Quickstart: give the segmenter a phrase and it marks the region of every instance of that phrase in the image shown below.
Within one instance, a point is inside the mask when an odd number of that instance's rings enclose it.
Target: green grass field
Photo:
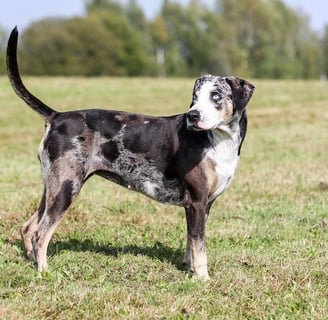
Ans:
[[[207,226],[207,247],[211,280],[205,284],[189,277],[181,262],[184,250],[186,229],[183,208],[165,206],[99,178],[93,178],[86,185],[55,234],[49,248],[49,271],[38,275],[33,264],[25,259],[18,229],[37,207],[42,190],[41,174],[36,154],[43,131],[43,120],[15,96],[6,78],[0,79],[0,319],[328,319],[328,84],[314,81],[252,81],[256,86],[256,91],[249,105],[249,128],[237,173],[231,187],[214,205]],[[166,115],[183,112],[189,107],[193,79],[26,78],[24,83],[42,100],[59,110],[77,109],[95,107],[128,110],[147,114]]]

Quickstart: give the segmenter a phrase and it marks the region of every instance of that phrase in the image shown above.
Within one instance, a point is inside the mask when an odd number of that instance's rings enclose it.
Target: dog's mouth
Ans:
[[[198,131],[206,131],[215,129],[216,127],[212,121],[206,121],[198,110],[190,110],[187,114],[186,119],[187,123],[187,127],[189,130]]]
[[[188,125],[187,123],[187,129],[191,131],[201,131],[204,130],[194,125]]]
[[[187,129],[193,131],[207,131],[212,130],[216,128],[216,126],[210,125],[210,124],[203,121],[201,120],[203,119],[199,119],[195,121],[190,120],[187,114]]]
[[[187,129],[193,131],[207,131],[212,130],[216,128],[215,126],[213,127],[211,127],[203,126],[201,122],[195,123],[190,123],[187,119]]]

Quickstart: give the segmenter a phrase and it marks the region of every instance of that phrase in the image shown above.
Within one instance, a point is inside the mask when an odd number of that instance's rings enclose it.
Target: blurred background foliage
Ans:
[[[115,0],[86,0],[86,12],[84,16],[66,19],[50,18],[32,23],[21,34],[20,54],[22,73],[34,75],[100,76],[104,75],[121,76],[160,76],[193,77],[203,73],[224,74],[236,74],[246,77],[279,79],[284,78],[299,78],[306,79],[324,77],[328,74],[328,25],[322,35],[311,30],[307,16],[294,10],[281,0],[216,0],[214,7],[209,8],[203,4],[201,0],[190,0],[188,5],[184,6],[174,1],[164,0],[159,14],[150,20],[146,18],[144,13],[135,0],[128,0],[124,6]],[[0,30],[0,42],[1,52],[5,49],[8,36],[4,30]],[[0,58],[0,64],[4,64],[4,54]]]

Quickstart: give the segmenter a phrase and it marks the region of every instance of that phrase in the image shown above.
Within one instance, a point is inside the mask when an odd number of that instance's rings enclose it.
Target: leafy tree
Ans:
[[[121,57],[122,46],[112,34],[97,21],[87,18],[75,18],[67,20],[44,20],[32,25],[24,32],[23,39],[23,47],[22,54],[25,58],[21,60],[28,62],[22,66],[26,73],[38,75],[46,74],[51,75],[80,75],[91,76],[109,74],[124,74],[124,70],[120,70],[116,66]]]
[[[131,26],[134,31],[134,36],[138,44],[143,50],[145,55],[144,58],[147,62],[146,61],[147,66],[145,66],[145,71],[148,70],[145,74],[156,75],[156,58],[154,54],[154,45],[151,32],[151,23],[148,22],[142,10],[138,5],[136,0],[129,0],[129,1],[126,7],[126,12],[127,18]]]
[[[181,76],[185,75],[187,71],[186,62],[183,56],[185,50],[183,41],[180,41],[181,37],[181,31],[184,27],[184,13],[183,9],[181,5],[177,3],[171,3],[167,0],[164,0],[161,12],[165,25],[165,29],[166,29],[169,37],[165,47],[161,47],[165,50],[163,52],[165,59],[165,71],[168,75],[177,76]]]
[[[125,75],[131,76],[140,75],[147,75],[149,72],[150,58],[148,54],[146,46],[140,35],[141,35],[142,30],[136,30],[136,25],[143,29],[143,18],[137,7],[130,2],[131,7],[125,10],[122,6],[115,1],[109,0],[94,0],[89,3],[88,10],[88,16],[100,22],[106,29],[112,33],[114,37],[120,40],[123,49],[120,53],[120,60],[117,65],[118,69],[126,70]],[[130,21],[127,13],[130,12]]]
[[[318,71],[318,64],[314,59],[320,59],[318,40],[310,30],[308,24],[307,18],[298,13],[284,4],[283,0],[273,0],[269,1],[257,0],[217,0],[217,12],[223,16],[226,24],[230,30],[232,39],[230,49],[233,50],[230,56],[235,70],[241,74],[246,73],[256,77],[279,78],[288,78],[305,77],[304,69],[308,68],[307,77],[313,77]],[[311,52],[310,56],[303,51]],[[316,58],[311,60],[311,56]]]
[[[88,0],[86,3],[86,9],[88,14],[94,13],[97,12],[109,11],[118,15],[124,15],[124,9],[122,5],[117,1],[111,0]]]
[[[168,48],[170,37],[169,33],[162,15],[157,15],[154,20],[150,23],[150,27],[151,39],[155,56],[157,67],[157,74],[160,76],[166,76],[166,68],[165,64],[166,58],[166,52]]]
[[[25,72],[37,75],[43,74],[56,75],[83,75],[87,76],[106,75],[139,75],[147,73],[147,61],[146,56],[140,44],[138,43],[133,31],[124,15],[118,15],[114,13],[105,11],[93,12],[86,17],[65,20],[59,19],[48,19],[32,24],[24,33],[23,38],[24,46],[22,52],[24,56],[23,60],[29,62],[23,66]]]
[[[161,27],[162,32],[161,34],[165,41],[161,41],[164,45],[166,56],[166,67],[168,74],[194,76],[199,75],[200,72],[209,72],[216,73],[218,66],[217,61],[216,38],[220,33],[220,28],[213,15],[200,1],[192,0],[189,5],[185,8],[176,3],[165,1],[162,10],[162,16],[166,27]],[[163,36],[167,33],[169,36],[168,40]],[[162,22],[158,18],[157,22]],[[158,31],[157,35],[161,35]]]
[[[136,0],[129,0],[129,1],[126,8],[126,13],[128,20],[133,27],[138,30],[142,32],[146,30],[148,30],[148,24],[146,20],[145,16],[140,6],[139,7]]]

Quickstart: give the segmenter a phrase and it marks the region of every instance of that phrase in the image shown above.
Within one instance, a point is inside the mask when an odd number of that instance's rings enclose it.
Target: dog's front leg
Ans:
[[[201,203],[195,203],[197,204],[192,204],[186,209],[187,231],[187,241],[186,252],[184,257],[184,261],[187,265],[191,272],[195,274],[197,278],[205,281],[209,279],[207,267],[207,258],[205,244],[205,233],[206,211],[206,207]]]

